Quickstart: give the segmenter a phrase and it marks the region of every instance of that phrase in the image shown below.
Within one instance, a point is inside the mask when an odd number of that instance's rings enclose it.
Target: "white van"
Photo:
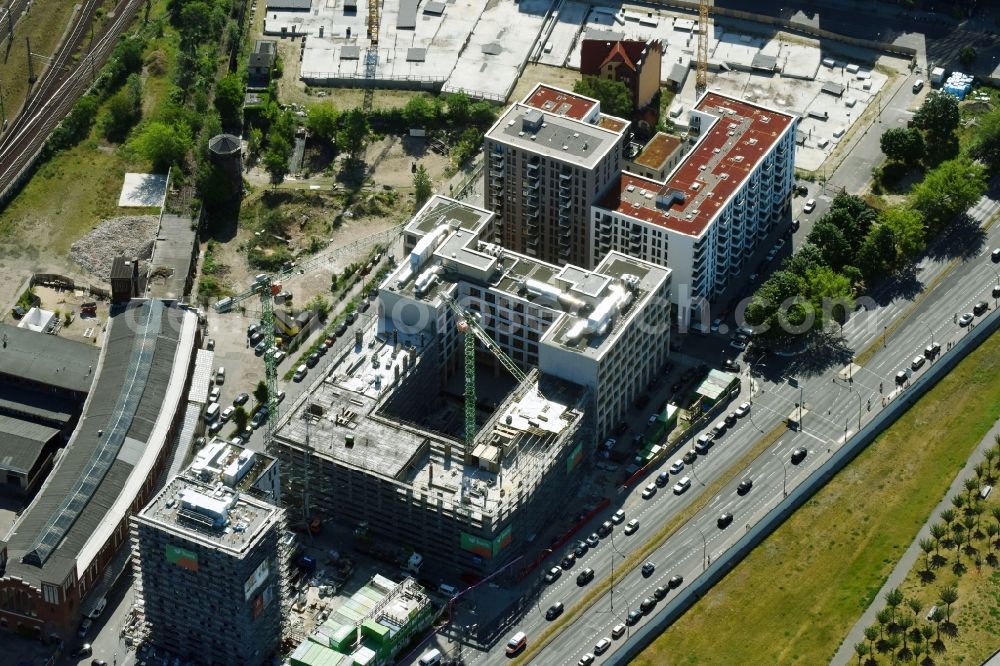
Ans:
[[[293,381],[300,382],[304,379],[308,372],[308,368],[305,364],[301,364],[296,370],[293,376]]]
[[[421,656],[418,662],[420,666],[434,666],[441,663],[442,655],[440,651],[436,649],[431,649]]]
[[[454,597],[457,593],[457,589],[450,585],[441,583],[438,588],[438,590],[440,593],[448,597]]]
[[[511,657],[515,655],[526,646],[526,633],[519,631],[510,639],[506,647],[506,655]]]
[[[206,423],[211,423],[216,420],[219,414],[220,410],[220,406],[218,402],[214,402],[209,404],[206,410],[205,414],[204,419]]]

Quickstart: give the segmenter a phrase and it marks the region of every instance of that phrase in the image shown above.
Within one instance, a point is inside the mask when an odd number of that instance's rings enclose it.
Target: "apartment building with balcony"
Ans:
[[[592,248],[591,262],[595,264],[612,252],[619,252],[670,268],[673,275],[672,295],[677,323],[686,327],[697,308],[720,297],[745,269],[748,259],[761,241],[786,217],[791,201],[794,172],[795,129],[797,118],[793,115],[709,91],[690,112],[690,128],[698,140],[663,182],[628,172],[623,172],[606,195],[592,207],[588,246]]]
[[[539,83],[522,101],[509,107],[485,136],[484,207],[497,215],[491,239],[514,251],[552,264],[591,267],[592,250],[588,230],[591,205],[606,193],[621,172],[629,121],[601,114],[599,101]]]

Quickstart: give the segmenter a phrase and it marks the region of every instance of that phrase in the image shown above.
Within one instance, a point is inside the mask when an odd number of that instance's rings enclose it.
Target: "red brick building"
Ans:
[[[581,46],[581,73],[585,76],[590,76],[622,82],[630,92],[634,110],[640,110],[650,104],[660,87],[660,75],[663,53],[663,47],[661,41],[653,40],[647,42],[628,40],[612,41],[589,39],[584,39]]]

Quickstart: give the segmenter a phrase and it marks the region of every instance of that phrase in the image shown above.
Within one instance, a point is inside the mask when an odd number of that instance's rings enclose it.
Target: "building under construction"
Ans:
[[[560,268],[486,243],[494,219],[491,212],[435,196],[405,228],[407,257],[381,286],[376,325],[358,333],[357,339],[286,413],[273,440],[281,463],[284,499],[302,512],[303,523],[317,517],[349,527],[364,525],[373,538],[409,546],[440,568],[473,576],[489,574],[514,558],[549,525],[565,514],[565,500],[580,484],[579,462],[665,363],[669,344],[669,270],[612,252],[593,272],[566,265]],[[475,347],[473,365],[459,329],[472,325],[497,342]],[[465,404],[453,386],[476,369],[485,370],[491,381],[477,383],[466,381]],[[477,386],[506,387],[500,397],[475,396]]]

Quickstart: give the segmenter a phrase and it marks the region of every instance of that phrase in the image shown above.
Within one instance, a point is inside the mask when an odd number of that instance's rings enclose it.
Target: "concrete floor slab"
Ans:
[[[552,0],[522,0],[516,4],[512,2],[499,2],[488,7],[482,14],[451,75],[443,87],[444,92],[456,92],[463,91],[474,97],[501,101],[505,100],[516,83],[522,68],[539,36],[546,13],[552,4]],[[494,43],[499,44],[501,48],[499,55],[483,54],[482,46]]]
[[[580,31],[590,6],[579,2],[565,2],[559,10],[555,18],[555,24],[545,43],[539,62],[543,64],[558,66],[564,66],[569,58],[578,39],[582,39]]]

